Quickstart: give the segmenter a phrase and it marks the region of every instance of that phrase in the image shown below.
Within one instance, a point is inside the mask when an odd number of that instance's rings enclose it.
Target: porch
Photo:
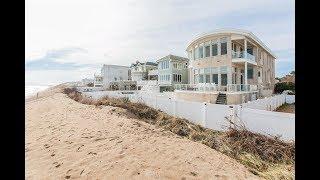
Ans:
[[[175,84],[174,86],[174,90],[177,91],[187,91],[206,92],[254,92],[258,91],[257,85],[245,84],[228,84],[225,86],[218,86],[217,84],[213,83],[201,83],[197,84]]]

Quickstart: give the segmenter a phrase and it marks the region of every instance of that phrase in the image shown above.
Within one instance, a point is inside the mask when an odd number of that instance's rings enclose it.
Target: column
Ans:
[[[247,41],[248,40],[244,39],[244,58],[247,59]]]
[[[227,84],[232,84],[232,66],[231,66],[227,68]]]
[[[247,60],[245,63],[245,83],[247,86]]]
[[[221,55],[221,48],[220,39],[218,39],[217,42],[217,55]]]
[[[221,84],[221,73],[219,71],[218,76],[218,85],[220,88]]]
[[[208,41],[211,43],[209,43],[210,47],[210,57],[212,57],[212,41]]]

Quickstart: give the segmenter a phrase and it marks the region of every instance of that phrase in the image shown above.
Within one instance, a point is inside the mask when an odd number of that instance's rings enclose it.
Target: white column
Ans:
[[[247,56],[247,41],[248,40],[244,39],[244,57],[246,60]]]
[[[247,60],[245,63],[245,84],[247,84]]]
[[[210,57],[212,57],[212,41],[210,41],[209,45],[210,43]]]
[[[216,55],[221,55],[221,46],[220,39],[218,39],[217,42],[217,52],[218,54]]]

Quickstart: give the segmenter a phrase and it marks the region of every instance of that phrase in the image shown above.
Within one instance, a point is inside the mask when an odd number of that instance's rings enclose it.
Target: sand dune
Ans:
[[[121,113],[122,109],[111,107],[98,108],[81,104],[70,99],[63,94],[55,92],[39,98],[26,101],[26,142],[25,146],[26,164],[26,179],[132,179],[258,179],[243,166],[234,160],[202,144],[185,139],[174,134],[138,120],[133,117],[129,118]]]

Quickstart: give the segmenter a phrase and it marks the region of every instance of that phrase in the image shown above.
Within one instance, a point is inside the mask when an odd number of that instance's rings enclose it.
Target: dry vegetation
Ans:
[[[228,132],[221,132],[206,128],[192,123],[185,119],[177,118],[143,104],[130,102],[127,98],[118,99],[106,97],[99,100],[95,101],[70,88],[66,88],[64,91],[70,98],[82,103],[91,105],[100,106],[104,105],[118,107],[125,109],[136,116],[141,120],[157,126],[194,141],[200,142],[210,147],[235,159],[246,166],[251,172],[261,177],[269,179],[294,179],[295,146],[294,142],[283,142],[277,137],[266,136],[248,131],[244,126],[233,124],[230,120],[230,126]]]
[[[279,112],[292,113],[294,114],[295,112],[295,103],[291,104],[286,103],[282,105],[275,110],[275,111]]]

